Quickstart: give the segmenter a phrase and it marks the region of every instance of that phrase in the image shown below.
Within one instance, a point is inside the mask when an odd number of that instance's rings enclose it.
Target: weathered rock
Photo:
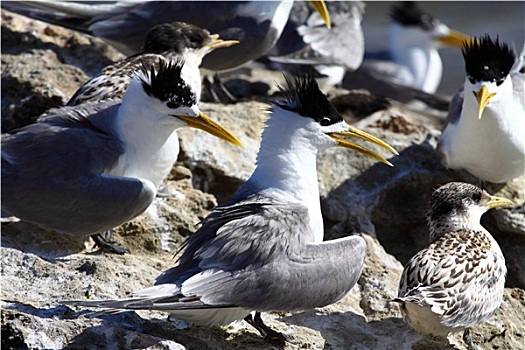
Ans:
[[[3,223],[1,243],[2,348],[138,349],[272,349],[247,323],[240,322],[229,327],[191,327],[166,321],[163,313],[143,311],[88,317],[89,311],[59,305],[61,299],[124,298],[134,290],[150,286],[161,271],[175,264],[174,254],[183,240],[196,229],[196,225],[213,206],[226,200],[253,170],[266,105],[259,102],[247,101],[233,105],[201,103],[202,110],[237,134],[246,147],[241,149],[196,130],[181,130],[181,152],[179,161],[168,178],[167,189],[173,196],[157,198],[149,210],[137,218],[115,229],[117,243],[130,249],[132,254],[121,256],[104,254],[93,248],[90,240],[46,231],[26,222]],[[319,179],[326,238],[337,238],[353,233],[363,233],[369,249],[363,274],[350,294],[339,302],[326,307],[295,314],[264,314],[263,318],[272,327],[293,337],[286,349],[450,349],[448,342],[415,333],[404,324],[397,304],[393,301],[404,262],[429,242],[424,214],[433,188],[450,181],[478,182],[468,174],[444,170],[433,154],[443,116],[435,113],[413,113],[398,105],[355,122],[358,127],[385,140],[400,152],[400,156],[389,158],[396,167],[392,168],[345,149],[330,149],[319,156]],[[98,40],[54,26],[26,19],[2,10],[2,118],[4,130],[31,122],[48,107],[64,103],[84,80],[121,55]],[[525,263],[523,257],[525,248],[524,177],[503,186],[490,186],[488,191],[515,200],[517,207],[507,210],[492,210],[482,220],[501,245],[509,267],[508,285],[522,288],[506,289],[504,303],[489,323],[473,327],[473,338],[485,348],[516,349],[523,346],[525,333]],[[253,94],[253,84],[270,87],[269,94],[274,92],[281,73],[250,69],[226,77],[226,83]],[[464,346],[458,334],[450,338],[458,349]],[[380,154],[387,155],[386,151],[375,148]]]

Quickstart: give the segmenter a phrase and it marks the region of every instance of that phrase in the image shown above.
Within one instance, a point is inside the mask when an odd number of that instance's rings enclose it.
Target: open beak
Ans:
[[[494,208],[503,207],[503,208],[511,206],[515,204],[510,200],[505,198],[495,196],[491,196],[491,199],[484,205],[490,209]]]
[[[489,92],[487,87],[486,86],[482,86],[479,92],[473,91],[473,93],[475,96],[477,100],[479,105],[478,110],[478,119],[481,119],[483,111],[486,106],[490,101],[496,94],[497,93],[491,93]]]
[[[239,43],[239,41],[235,40],[224,40],[220,39],[218,34],[214,34],[210,35],[211,39],[210,43],[206,45],[209,50],[211,51],[216,49],[221,48],[227,47],[235,45]]]
[[[325,23],[327,28],[331,29],[331,22],[330,18],[325,2],[322,0],[309,0],[309,1],[318,13]]]
[[[396,155],[398,155],[397,151],[389,145],[383,141],[365,132],[351,126],[350,126],[348,131],[344,132],[334,132],[328,134],[331,138],[338,142],[338,146],[348,148],[363,154],[386,164],[390,166],[394,166],[390,162],[383,157],[376,153],[355,143],[354,143],[343,138],[344,137],[352,137],[357,138],[374,143],[388,150]]]
[[[455,47],[462,48],[466,43],[471,44],[475,39],[467,35],[457,31],[451,30],[450,30],[448,34],[449,35],[438,37],[438,40],[442,45]]]
[[[184,116],[180,116],[176,115],[177,118],[186,122],[188,126],[195,128],[200,129],[209,133],[217,137],[227,141],[237,146],[242,147],[242,144],[233,134],[218,123],[207,116],[204,113],[200,112],[198,117]]]

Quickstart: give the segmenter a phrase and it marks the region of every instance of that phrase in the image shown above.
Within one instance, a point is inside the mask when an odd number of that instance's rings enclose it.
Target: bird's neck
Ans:
[[[115,125],[119,138],[124,143],[124,151],[117,165],[110,173],[115,175],[144,178],[149,180],[158,187],[169,172],[178,155],[179,145],[176,131],[177,125],[159,111],[156,110],[156,104],[150,103],[150,98],[139,95],[140,91],[133,91],[142,87],[130,84],[118,112]]]
[[[191,49],[186,49],[183,55],[185,59],[185,62],[182,68],[181,76],[187,84],[191,86],[195,92],[196,101],[200,101],[201,89],[201,77],[199,67],[201,65],[203,57],[207,52],[203,49],[199,50]]]
[[[428,220],[430,231],[429,236],[431,243],[446,233],[464,230],[473,230],[481,232],[490,236],[488,232],[480,223],[480,219],[486,209],[475,208],[470,211],[465,213],[456,213],[453,215],[447,215],[434,220],[430,219]]]
[[[311,226],[315,236],[314,240],[321,241],[323,237],[323,223],[320,206],[316,160],[318,150],[309,140],[305,139],[302,130],[304,119],[295,117],[287,118],[285,114],[290,112],[280,110],[280,117],[274,117],[269,119],[262,135],[261,146],[258,154],[256,167],[248,183],[254,183],[260,192],[269,191],[276,193],[285,200],[296,203],[300,203],[308,208]]]
[[[391,27],[390,45],[389,49],[396,63],[403,65],[408,69],[414,78],[412,86],[429,93],[434,93],[437,89],[441,80],[443,68],[441,59],[437,50],[432,44],[432,42],[425,37],[426,33],[424,33],[419,29],[405,28],[396,24]]]

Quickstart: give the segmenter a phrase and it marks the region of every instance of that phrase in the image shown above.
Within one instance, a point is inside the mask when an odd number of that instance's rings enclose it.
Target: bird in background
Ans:
[[[463,55],[465,62],[466,79],[463,86],[452,99],[446,123],[436,149],[437,155],[446,168],[468,171],[483,182],[504,183],[521,176],[525,175],[525,73],[521,71],[523,67],[523,55],[517,56],[512,48],[497,37],[495,39],[487,34],[463,46]]]
[[[48,1],[44,2],[28,1],[2,1],[2,7],[29,17],[70,28],[102,39],[127,55],[133,55],[141,52],[146,35],[151,28],[160,24],[181,21],[196,25],[218,35],[225,40],[238,40],[239,44],[226,49],[212,52],[203,59],[202,67],[214,71],[223,71],[235,69],[265,54],[275,43],[281,34],[290,14],[294,1],[110,1],[106,3],[89,4],[72,1]],[[327,26],[330,27],[330,19],[324,1],[309,1],[321,15]]]
[[[201,90],[201,80],[199,68],[204,56],[216,49],[228,47],[239,43],[234,40],[227,41],[221,40],[217,34],[211,34],[206,30],[194,25],[182,22],[172,22],[155,26],[147,34],[142,52],[110,65],[104,68],[99,75],[93,78],[80,87],[66,105],[72,106],[91,101],[107,99],[122,98],[135,72],[142,66],[149,70],[159,64],[164,64],[164,60],[181,60],[185,63],[182,68],[181,77],[192,86],[195,87],[196,102],[200,100]]]
[[[342,299],[355,284],[362,271],[366,250],[366,243],[360,236],[352,236],[323,242],[323,220],[320,206],[316,162],[318,153],[325,149],[338,146],[351,149],[390,165],[388,161],[380,155],[347,139],[354,138],[371,142],[397,154],[394,149],[382,141],[347,124],[320,90],[314,77],[286,78],[286,85],[280,88],[284,97],[272,101],[263,132],[254,172],[229,201],[215,208],[201,223],[201,227],[183,243],[176,266],[165,271],[156,279],[155,286],[135,292],[133,298],[117,300],[67,301],[63,303],[70,305],[116,309],[144,309],[165,311],[177,318],[199,325],[227,324],[243,318],[271,341],[282,341],[283,335],[267,327],[263,322],[260,313],[270,311],[300,311],[328,305]]]
[[[506,207],[512,205],[511,201],[503,198],[491,196],[485,191],[471,184],[452,182],[438,188],[431,196],[428,218],[430,245],[410,259],[404,268],[399,285],[398,298],[405,321],[417,332],[443,337],[453,333],[463,331],[463,338],[469,350],[480,349],[472,340],[469,329],[476,324],[487,321],[497,310],[503,301],[505,279],[507,271],[503,254],[498,244],[488,231],[480,223],[481,215],[491,208]]]
[[[272,66],[278,69],[284,69],[295,74],[299,72],[303,74],[307,73],[317,77],[320,84],[323,88],[338,85],[342,82],[343,78],[347,71],[354,71],[359,67],[363,59],[364,51],[364,38],[361,23],[365,8],[365,4],[361,1],[332,1],[327,3],[327,8],[331,15],[332,28],[327,28],[318,12],[311,12],[306,21],[300,25],[289,21],[284,33],[272,51],[272,54],[268,57],[270,61],[275,62]],[[302,3],[294,4],[294,10],[298,12],[297,20],[302,20],[304,16],[299,16],[306,10],[301,8],[295,9],[300,6],[307,7]],[[288,51],[290,47],[296,49],[292,52]],[[289,25],[293,29],[287,29]]]
[[[123,253],[127,251],[108,242],[101,233],[128,221],[145,211],[152,202],[162,181],[171,169],[179,154],[179,144],[176,129],[186,126],[200,129],[236,145],[241,145],[239,140],[223,127],[200,111],[196,100],[195,87],[188,84],[182,77],[183,61],[165,62],[161,60],[155,67],[144,65],[132,79],[122,100],[91,101],[78,106],[53,109],[36,123],[16,130],[11,134],[1,136],[1,162],[2,210],[23,220],[34,223],[44,228],[72,235],[91,235],[99,246],[106,247],[117,253]]]
[[[442,46],[462,47],[463,42],[471,40],[469,36],[451,29],[446,25],[420,9],[416,2],[412,1],[394,5],[391,10],[391,22],[389,27],[388,48],[384,51],[372,53],[366,52],[365,57],[359,69],[354,73],[349,73],[342,86],[348,89],[365,88],[376,94],[386,93],[390,87],[389,84],[381,84],[382,81],[418,89],[428,93],[435,93],[441,81],[443,69],[443,65],[438,50]]]

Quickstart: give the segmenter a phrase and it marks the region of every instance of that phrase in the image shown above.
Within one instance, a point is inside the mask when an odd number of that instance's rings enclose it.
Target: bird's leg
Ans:
[[[467,328],[464,330],[463,339],[469,350],[481,350],[481,348],[475,344],[474,343],[471,337],[469,328]]]
[[[250,314],[243,319],[259,331],[261,335],[265,337],[265,341],[266,341],[275,345],[284,346],[288,340],[285,335],[272,329],[266,325],[264,323],[261,317],[261,313],[256,311],[254,317]]]
[[[213,81],[212,83],[206,75],[203,80],[203,84],[204,88],[211,97],[212,102],[217,102],[227,104],[232,104],[237,102],[237,98],[232,95],[223,84],[217,73],[213,76]]]
[[[107,230],[109,231],[101,232],[97,233],[93,235],[91,235],[91,237],[94,241],[96,246],[100,248],[108,250],[113,253],[120,254],[130,253],[129,249],[124,248],[110,242],[112,234],[112,230]]]

